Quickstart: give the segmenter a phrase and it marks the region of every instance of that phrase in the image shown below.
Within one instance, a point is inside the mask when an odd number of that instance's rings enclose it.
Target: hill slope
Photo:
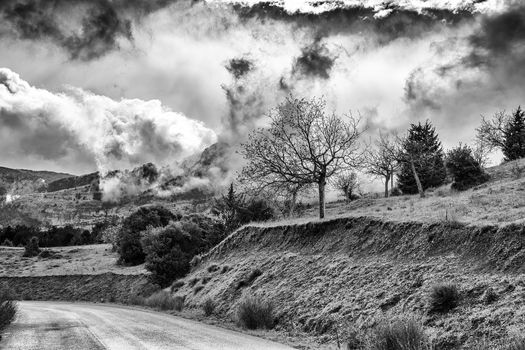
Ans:
[[[344,338],[351,326],[366,329],[371,327],[381,318],[406,312],[415,314],[422,318],[427,332],[441,349],[475,348],[475,343],[484,335],[491,341],[504,339],[514,333],[525,332],[525,284],[521,274],[525,269],[525,227],[521,225],[476,227],[452,223],[429,224],[414,222],[405,223],[389,222],[364,217],[340,219],[297,225],[266,227],[245,227],[234,233],[211,251],[185,280],[184,286],[173,291],[177,294],[185,296],[189,305],[199,307],[208,297],[217,302],[219,312],[227,318],[235,318],[235,309],[241,297],[246,294],[256,294],[274,302],[281,328],[289,332],[302,331],[317,335],[324,342],[333,342],[337,333]],[[443,315],[428,314],[427,299],[431,286],[441,282],[457,283],[463,298],[459,307],[451,313]],[[490,288],[496,292],[497,300],[490,305],[485,302],[484,296]]]

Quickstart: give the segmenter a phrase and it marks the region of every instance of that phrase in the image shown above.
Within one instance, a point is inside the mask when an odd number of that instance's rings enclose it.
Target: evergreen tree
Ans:
[[[506,161],[509,161],[525,157],[525,112],[519,106],[518,108],[511,117],[505,127],[503,141],[503,145],[502,150]]]
[[[446,169],[444,163],[444,157],[442,147],[435,129],[428,120],[423,124],[411,124],[407,137],[403,140],[402,149],[402,153],[400,157],[401,163],[400,170],[398,174],[398,185],[402,193],[413,194],[418,192],[418,188],[414,169],[421,184],[423,190],[443,184],[446,178]]]
[[[462,191],[487,181],[489,176],[484,171],[479,161],[474,158],[472,149],[465,145],[460,145],[448,152],[446,160],[446,167],[448,171],[453,179],[452,188],[457,190]]]

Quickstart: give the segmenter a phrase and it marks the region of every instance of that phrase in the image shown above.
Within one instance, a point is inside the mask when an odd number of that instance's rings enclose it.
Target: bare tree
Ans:
[[[359,189],[359,183],[356,172],[344,172],[337,175],[333,182],[333,187],[341,192],[344,196],[347,202],[351,201],[354,196],[355,192]]]
[[[360,120],[348,115],[343,119],[334,114],[325,114],[326,102],[321,99],[299,99],[290,97],[269,114],[271,122],[269,128],[258,129],[250,134],[248,142],[242,145],[241,154],[247,159],[248,163],[243,169],[242,176],[267,185],[284,182],[293,185],[317,184],[319,194],[319,218],[325,218],[325,188],[328,179],[341,172],[356,166],[360,157],[357,141],[362,131],[358,128]]]
[[[487,148],[491,151],[497,148],[503,149],[505,142],[505,131],[506,127],[509,118],[506,114],[504,110],[495,114],[492,119],[486,119],[483,115],[482,118],[481,126],[476,129],[477,135],[476,137],[480,144]]]
[[[364,156],[364,162],[367,173],[384,179],[385,192],[384,193],[385,197],[389,197],[389,181],[393,187],[393,176],[398,164],[398,160],[399,148],[394,137],[387,134],[380,133],[379,138],[375,143],[375,147],[369,147]]]
[[[472,151],[473,158],[479,163],[482,168],[486,168],[488,163],[489,163],[489,155],[492,151],[492,148],[488,146],[484,143],[477,139],[474,144]]]

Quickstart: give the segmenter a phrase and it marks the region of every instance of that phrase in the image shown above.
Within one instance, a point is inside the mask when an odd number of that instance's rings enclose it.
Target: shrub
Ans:
[[[152,274],[152,279],[163,287],[168,286],[171,282],[177,278],[183,277],[190,270],[190,261],[197,246],[194,238],[187,232],[182,227],[179,223],[173,223],[164,228],[153,229],[148,232],[142,240],[142,244],[146,257],[145,262],[145,266]]]
[[[252,270],[245,278],[238,283],[237,289],[245,287],[251,285],[258,277],[262,275],[262,272],[259,268]]]
[[[382,321],[373,331],[369,340],[369,350],[422,350],[431,349],[430,343],[424,332],[421,324],[412,318],[398,318],[400,319]]]
[[[118,250],[121,262],[134,265],[140,264],[144,262],[145,256],[141,244],[142,233],[150,227],[164,227],[172,220],[176,218],[169,210],[161,206],[146,206],[140,208],[125,219],[118,234],[117,241]]]
[[[433,287],[430,295],[429,302],[429,311],[432,312],[442,313],[446,313],[452,310],[458,306],[460,298],[460,294],[456,285],[452,284],[441,284]]]
[[[13,244],[11,240],[7,239],[6,238],[2,244],[4,246],[9,247],[13,247]]]
[[[0,332],[13,321],[17,311],[17,306],[14,300],[12,292],[10,290],[2,289],[0,292]]]
[[[245,296],[239,303],[237,310],[237,321],[242,328],[253,329],[264,328],[269,329],[273,328],[275,323],[274,316],[274,309],[272,303],[263,300],[259,297],[253,296]]]
[[[453,181],[451,188],[460,191],[462,191],[488,181],[488,175],[483,170],[480,163],[474,158],[471,148],[465,145],[460,145],[448,152],[446,160],[446,167],[453,179]]]
[[[215,309],[216,306],[214,301],[210,298],[207,298],[204,302],[202,306],[205,316],[210,316],[214,313]]]
[[[40,251],[39,245],[37,237],[32,237],[28,242],[25,247],[25,250],[23,256],[26,257],[33,257],[39,255]]]
[[[160,291],[153,294],[144,300],[144,305],[150,307],[162,310],[174,310],[181,311],[183,307],[184,302],[184,298],[179,296],[175,297],[168,292],[164,291]]]
[[[184,286],[185,282],[181,280],[176,280],[178,281],[173,282],[171,286],[171,288],[172,292],[179,289],[183,286]]]
[[[204,286],[202,285],[201,285],[194,287],[194,291],[193,289],[194,294],[196,294],[202,290],[203,288],[204,290]]]
[[[483,295],[483,302],[486,304],[491,304],[498,300],[498,295],[494,290],[494,289],[490,287],[486,289],[484,294]]]
[[[391,190],[390,196],[399,196],[403,195],[402,191],[397,187],[393,187]]]

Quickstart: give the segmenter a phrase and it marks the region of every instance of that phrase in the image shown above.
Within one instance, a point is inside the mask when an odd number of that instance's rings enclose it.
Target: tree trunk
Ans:
[[[289,217],[292,217],[295,211],[297,196],[297,192],[299,191],[293,191],[289,210]]]
[[[323,219],[325,215],[325,190],[326,180],[323,176],[318,183],[319,191],[319,216],[322,220]]]
[[[391,168],[390,181],[391,183],[390,188],[393,189],[394,187],[394,170],[395,169]]]
[[[389,185],[390,175],[389,175],[385,177],[385,191],[384,195],[386,199],[387,198],[389,197]]]
[[[413,173],[417,186],[420,197],[423,198],[425,197],[425,193],[422,187],[419,177],[415,168],[414,162],[412,159],[410,162]]]

